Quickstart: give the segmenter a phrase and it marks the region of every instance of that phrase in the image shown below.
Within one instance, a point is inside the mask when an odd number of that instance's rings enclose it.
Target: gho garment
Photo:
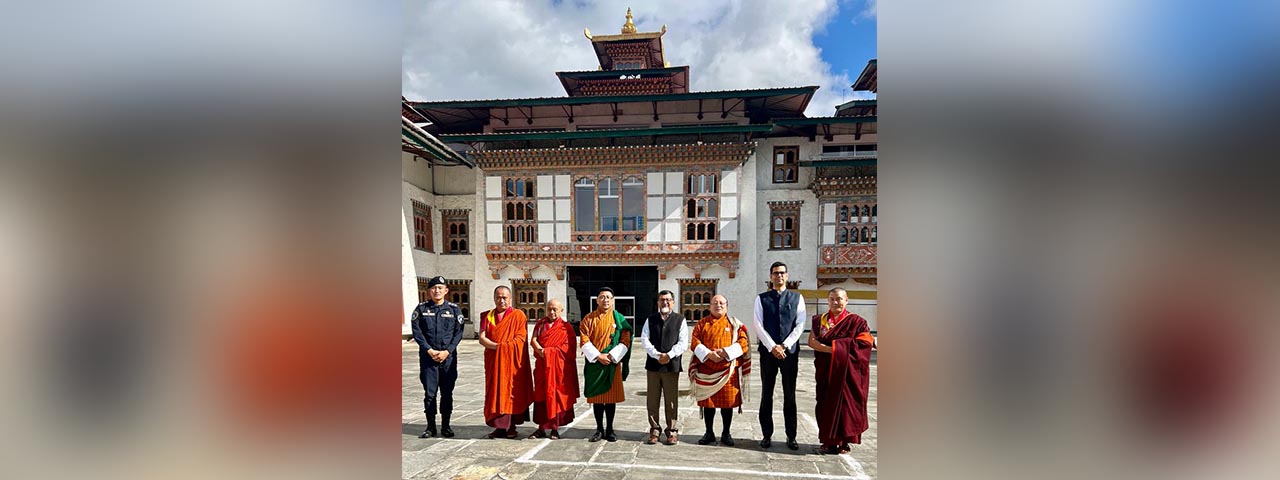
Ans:
[[[698,321],[690,338],[690,346],[694,354],[690,366],[691,392],[700,407],[707,408],[726,408],[741,407],[743,400],[742,390],[744,383],[739,371],[748,358],[743,356],[750,349],[746,325],[727,316],[715,317],[709,314]],[[723,347],[729,357],[728,361],[708,361],[706,355]]]
[[[622,383],[629,374],[630,348],[633,335],[633,328],[617,310],[603,310],[597,309],[586,316],[580,323],[582,352],[586,360],[583,371],[584,377],[584,393],[589,403],[619,403],[625,400]],[[609,365],[602,365],[596,361],[601,353],[608,353],[615,361]]]

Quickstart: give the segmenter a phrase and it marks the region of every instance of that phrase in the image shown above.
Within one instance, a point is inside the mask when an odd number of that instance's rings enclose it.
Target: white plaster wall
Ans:
[[[472,178],[475,174],[475,170],[464,166],[437,166],[432,167],[434,178],[434,192],[439,195],[473,195],[478,191]]]

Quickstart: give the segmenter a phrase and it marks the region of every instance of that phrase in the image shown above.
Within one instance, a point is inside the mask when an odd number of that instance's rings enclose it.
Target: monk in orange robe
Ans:
[[[498,286],[494,292],[495,309],[482,313],[479,318],[480,328],[479,342],[486,348],[484,356],[485,374],[485,394],[484,415],[486,424],[496,429],[486,436],[491,439],[502,437],[513,439],[517,438],[516,426],[529,420],[528,410],[533,398],[532,377],[527,344],[527,317],[522,311],[511,307],[511,289],[505,286]]]
[[[730,434],[733,410],[743,404],[744,373],[749,367],[749,339],[746,325],[735,318],[727,316],[727,299],[722,295],[714,295],[711,300],[709,316],[702,317],[695,326],[690,337],[690,349],[694,354],[690,366],[691,391],[701,409],[706,429],[704,436],[697,442],[701,445],[716,443],[716,438],[712,432],[715,409],[720,408],[723,425],[720,443],[726,446],[734,446],[734,441]]]
[[[575,418],[574,405],[580,394],[576,369],[577,339],[572,326],[563,318],[564,306],[560,300],[552,299],[547,304],[547,316],[538,320],[535,326],[531,343],[536,361],[534,371],[535,384],[534,395],[534,421],[538,423],[538,428],[529,438],[543,438],[545,429],[549,431],[545,435],[553,439],[560,439],[558,427],[569,423]]]
[[[835,288],[828,295],[829,310],[825,314],[814,316],[809,343],[815,354],[817,394],[816,417],[819,429],[820,454],[844,454],[851,450],[850,443],[860,443],[861,435],[868,427],[866,406],[869,389],[869,366],[871,351],[875,346],[875,340],[865,319],[846,310],[847,294],[843,288]]]
[[[580,323],[581,335],[581,351],[586,361],[584,365],[584,393],[592,407],[597,427],[589,441],[597,442],[603,439],[610,442],[617,440],[613,427],[617,404],[625,400],[623,382],[629,374],[630,351],[634,328],[614,307],[614,297],[612,288],[604,287],[597,292],[597,309],[585,316]],[[603,421],[607,415],[607,429]]]

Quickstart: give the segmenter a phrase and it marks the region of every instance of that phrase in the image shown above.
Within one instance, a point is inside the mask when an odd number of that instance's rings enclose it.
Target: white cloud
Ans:
[[[666,23],[669,32],[662,38],[667,60],[672,66],[689,65],[692,91],[820,85],[805,114],[812,116],[830,116],[841,101],[841,92],[853,82],[846,72],[835,73],[811,40],[836,14],[836,0],[824,0],[800,4],[785,0],[707,1],[664,0],[645,2],[608,1],[584,6],[575,1],[532,3],[507,0],[480,2],[444,1],[413,2],[406,5],[402,83],[403,95],[414,100],[480,99],[565,96],[554,71],[595,70],[599,66],[589,41],[583,35],[583,28],[590,28],[593,34],[618,34],[628,5],[633,8],[634,21],[640,31],[657,31]]]
[[[878,0],[866,0],[866,6],[860,14],[861,17],[870,19],[874,19],[878,16],[878,11],[877,6]]]

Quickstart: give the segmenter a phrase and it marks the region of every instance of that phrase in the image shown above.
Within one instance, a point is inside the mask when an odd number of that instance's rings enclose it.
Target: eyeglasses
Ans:
[[[786,275],[787,273],[786,271],[783,271],[779,272],[771,272],[771,275]]]

